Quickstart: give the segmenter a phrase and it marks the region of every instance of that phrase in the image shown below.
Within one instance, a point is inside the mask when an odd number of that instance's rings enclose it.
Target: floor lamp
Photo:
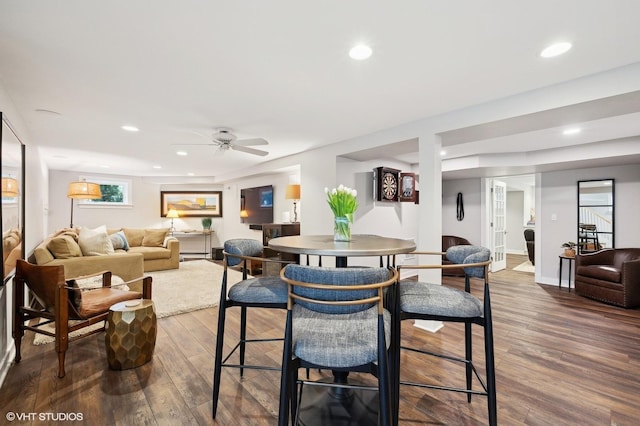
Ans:
[[[1,181],[2,183],[2,197],[6,197],[13,198],[17,197],[19,195],[18,184],[17,179],[10,177],[2,177]]]
[[[297,217],[297,213],[296,204],[300,197],[300,184],[291,184],[287,185],[285,193],[285,199],[293,199],[293,208],[294,216],[293,223],[298,223]]]
[[[73,228],[73,217],[74,199],[98,199],[102,198],[101,190],[100,189],[100,185],[96,183],[87,182],[84,180],[69,183],[67,197],[71,199],[71,209],[70,228]]]

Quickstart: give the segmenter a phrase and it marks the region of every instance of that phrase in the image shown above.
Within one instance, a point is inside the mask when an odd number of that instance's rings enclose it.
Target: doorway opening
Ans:
[[[523,175],[505,176],[486,178],[485,185],[487,197],[485,205],[486,209],[486,233],[488,244],[494,256],[491,271],[495,272],[505,269],[511,269],[522,272],[535,273],[535,243],[537,239],[535,222],[536,212],[536,175],[532,174]],[[533,234],[533,241],[527,244],[526,232],[528,238]]]

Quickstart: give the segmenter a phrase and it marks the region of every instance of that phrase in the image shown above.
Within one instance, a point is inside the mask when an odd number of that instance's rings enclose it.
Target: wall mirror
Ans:
[[[614,194],[615,190],[614,179],[604,179],[600,180],[578,181],[578,226],[577,233],[578,253],[586,253],[608,248],[615,248],[614,217]]]
[[[1,121],[0,136],[0,166],[2,173],[2,207],[0,211],[0,219],[2,226],[2,253],[3,257],[2,268],[2,285],[6,284],[13,276],[17,259],[24,258],[24,233],[25,211],[24,207],[25,147],[11,125],[5,114],[0,112]]]

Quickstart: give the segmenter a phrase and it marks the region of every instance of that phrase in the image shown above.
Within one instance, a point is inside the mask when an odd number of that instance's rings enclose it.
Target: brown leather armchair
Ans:
[[[576,264],[575,287],[577,293],[583,296],[626,308],[640,307],[640,248],[623,248],[621,249],[605,249],[597,252],[581,254],[576,256]]]
[[[449,247],[460,245],[472,245],[467,239],[461,237],[448,235],[442,235],[442,253],[446,252]],[[463,268],[446,268],[442,269],[442,276],[457,276],[464,277],[465,275]],[[448,265],[453,263],[446,258],[446,255],[442,255],[442,265]]]
[[[25,330],[47,335],[55,338],[55,349],[58,355],[59,368],[58,377],[65,377],[65,356],[69,342],[103,331],[104,327],[98,329],[77,337],[69,337],[72,332],[107,319],[110,307],[117,302],[142,298],[151,299],[152,277],[139,278],[119,285],[129,285],[142,280],[143,292],[121,290],[111,286],[111,272],[100,273],[101,282],[94,288],[82,290],[74,280],[65,280],[63,265],[51,266],[40,266],[31,264],[23,260],[17,260],[14,284],[14,312],[13,335],[16,351],[15,360],[17,364],[21,359],[21,343]],[[40,307],[36,308],[24,303],[25,285],[31,292]],[[42,327],[53,323],[55,329],[50,331]],[[32,319],[38,319],[40,322],[32,323]]]

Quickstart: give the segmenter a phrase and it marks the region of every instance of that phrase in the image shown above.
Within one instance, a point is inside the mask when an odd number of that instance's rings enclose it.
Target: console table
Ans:
[[[215,231],[207,230],[183,230],[181,231],[175,231],[171,233],[171,235],[181,241],[181,254],[203,254],[205,258],[211,255],[212,241],[212,236]],[[194,238],[202,238],[203,250],[202,252],[198,251],[197,252],[189,251],[183,251],[183,246],[182,242],[186,242]]]

